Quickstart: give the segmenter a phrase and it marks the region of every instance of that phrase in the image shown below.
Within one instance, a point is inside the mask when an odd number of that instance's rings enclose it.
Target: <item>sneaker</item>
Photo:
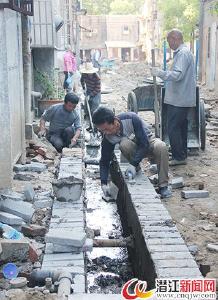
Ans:
[[[168,186],[164,186],[166,187],[161,187],[159,190],[159,192],[161,196],[162,200],[164,198],[168,198],[172,196],[172,192]]]
[[[171,159],[173,160],[169,161],[169,166],[184,165],[188,164],[187,163],[187,160],[185,159],[186,160],[181,160]]]

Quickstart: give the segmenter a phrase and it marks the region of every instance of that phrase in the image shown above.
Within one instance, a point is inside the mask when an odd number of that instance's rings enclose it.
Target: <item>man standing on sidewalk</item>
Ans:
[[[172,66],[170,70],[164,71],[154,66],[151,71],[152,76],[157,76],[166,82],[166,86],[164,102],[167,106],[167,114],[168,132],[172,154],[172,159],[170,162],[171,166],[187,164],[187,153],[188,115],[189,108],[196,106],[196,86],[194,62],[193,55],[183,42],[183,35],[178,29],[174,29],[168,33],[167,38],[168,43],[171,49],[174,50],[174,58]]]
[[[101,106],[93,113],[93,122],[103,135],[102,148],[100,164],[100,173],[102,188],[105,197],[110,197],[110,186],[107,184],[109,171],[110,162],[111,162],[114,150],[116,144],[119,144],[119,148],[130,164],[129,168],[125,172],[130,173],[134,176],[136,172],[140,170],[140,163],[144,157],[152,158],[157,163],[158,171],[159,192],[162,198],[169,198],[172,194],[168,187],[168,153],[166,145],[163,141],[154,137],[143,120],[139,118],[137,114],[131,112],[118,114],[120,115],[115,116],[112,110]]]

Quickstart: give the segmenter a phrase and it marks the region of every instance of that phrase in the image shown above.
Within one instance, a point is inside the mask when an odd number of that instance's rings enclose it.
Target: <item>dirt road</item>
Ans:
[[[204,152],[200,150],[195,153],[194,156],[189,156],[187,166],[181,166],[170,168],[170,177],[181,176],[184,178],[185,185],[184,189],[198,189],[199,184],[203,184],[205,190],[209,190],[210,198],[186,200],[181,198],[181,189],[174,190],[172,198],[165,202],[166,206],[174,220],[179,230],[186,242],[188,246],[197,246],[189,248],[194,252],[195,258],[204,275],[210,271],[218,271],[218,253],[207,250],[207,243],[218,244],[218,186],[217,182],[218,170],[218,128],[216,122],[218,115],[218,95],[207,91],[204,87],[201,87],[200,97],[203,98],[208,107],[208,114],[210,117],[207,122],[208,132],[206,149]],[[142,85],[146,75],[149,75],[149,68],[144,64],[138,64],[127,63],[120,65],[117,70],[102,74],[102,78],[103,84],[113,89],[112,94],[103,95],[101,103],[115,109],[116,113],[127,111],[127,104],[124,99],[126,99],[129,92],[136,87]],[[154,122],[154,118],[151,113],[145,113],[143,112],[139,115],[149,122]]]

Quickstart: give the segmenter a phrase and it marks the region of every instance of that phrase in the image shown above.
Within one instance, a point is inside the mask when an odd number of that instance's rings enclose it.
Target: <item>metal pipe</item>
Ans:
[[[130,237],[129,237],[122,239],[93,239],[93,246],[96,247],[134,247],[133,239],[131,235]]]
[[[58,292],[58,299],[65,299],[65,298],[68,299],[67,296],[68,296],[72,293],[71,292],[72,276],[71,273],[67,272],[62,272],[59,277],[58,279],[59,283]]]

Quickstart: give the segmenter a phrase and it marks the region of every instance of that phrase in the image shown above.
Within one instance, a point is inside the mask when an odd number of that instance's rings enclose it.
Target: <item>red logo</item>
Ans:
[[[130,280],[123,286],[122,291],[121,293],[124,298],[125,299],[129,300],[134,299],[147,299],[152,297],[155,293],[156,289],[154,289],[150,291],[146,291],[147,289],[147,282],[145,281],[141,281],[136,278],[134,278]],[[131,287],[133,290],[134,291],[131,291]],[[134,286],[134,289],[133,288]]]

